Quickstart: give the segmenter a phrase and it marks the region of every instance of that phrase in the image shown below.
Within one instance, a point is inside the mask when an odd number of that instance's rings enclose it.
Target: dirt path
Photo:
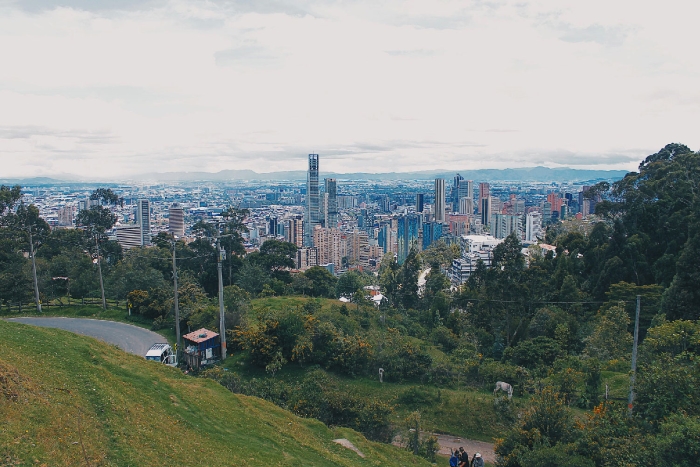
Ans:
[[[465,451],[469,454],[470,458],[473,457],[474,453],[479,452],[485,461],[493,464],[495,461],[494,445],[491,443],[460,438],[452,435],[434,434],[437,438],[440,446],[439,454],[450,456],[452,450],[458,449],[460,447],[464,447]]]
[[[437,438],[440,448],[438,452],[441,455],[449,456],[453,450],[463,447],[469,455],[471,459],[477,451],[481,454],[485,462],[495,463],[494,445],[491,443],[473,440],[464,439],[453,435],[437,434],[433,433],[431,434]],[[398,439],[395,439],[392,444],[402,446]],[[424,435],[429,435],[429,433],[420,432]]]

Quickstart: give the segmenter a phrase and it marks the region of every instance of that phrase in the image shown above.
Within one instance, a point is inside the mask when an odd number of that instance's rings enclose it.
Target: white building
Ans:
[[[542,213],[538,211],[534,211],[526,214],[525,241],[530,242],[536,242],[538,238],[542,236]]]

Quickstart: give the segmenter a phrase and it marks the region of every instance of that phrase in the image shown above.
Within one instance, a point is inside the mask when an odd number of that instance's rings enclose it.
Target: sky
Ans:
[[[596,0],[413,1],[351,0],[220,1],[150,0],[0,0],[0,178],[73,174],[94,179],[158,172],[250,169],[259,172],[306,169],[307,153],[319,153],[321,172],[375,172],[527,167],[536,166],[634,170],[643,158],[674,141],[700,150],[700,62],[698,58],[697,20],[700,4],[691,0],[655,2]]]

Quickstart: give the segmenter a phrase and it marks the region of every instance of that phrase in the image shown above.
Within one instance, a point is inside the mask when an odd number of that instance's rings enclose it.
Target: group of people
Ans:
[[[470,462],[468,453],[465,451],[463,447],[459,447],[459,449],[452,451],[449,463],[450,467],[484,467],[484,461],[480,453],[476,452]]]

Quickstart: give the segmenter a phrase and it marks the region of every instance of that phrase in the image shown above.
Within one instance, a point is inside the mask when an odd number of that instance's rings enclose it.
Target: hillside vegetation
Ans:
[[[0,413],[4,422],[0,425],[0,457],[2,465],[89,466],[215,466],[300,465],[309,466],[430,465],[419,458],[391,446],[370,442],[350,429],[331,430],[316,420],[299,418],[260,399],[233,394],[211,380],[190,377],[175,369],[152,363],[91,339],[58,330],[41,328],[0,321]],[[367,458],[332,442],[337,438],[348,438]]]

